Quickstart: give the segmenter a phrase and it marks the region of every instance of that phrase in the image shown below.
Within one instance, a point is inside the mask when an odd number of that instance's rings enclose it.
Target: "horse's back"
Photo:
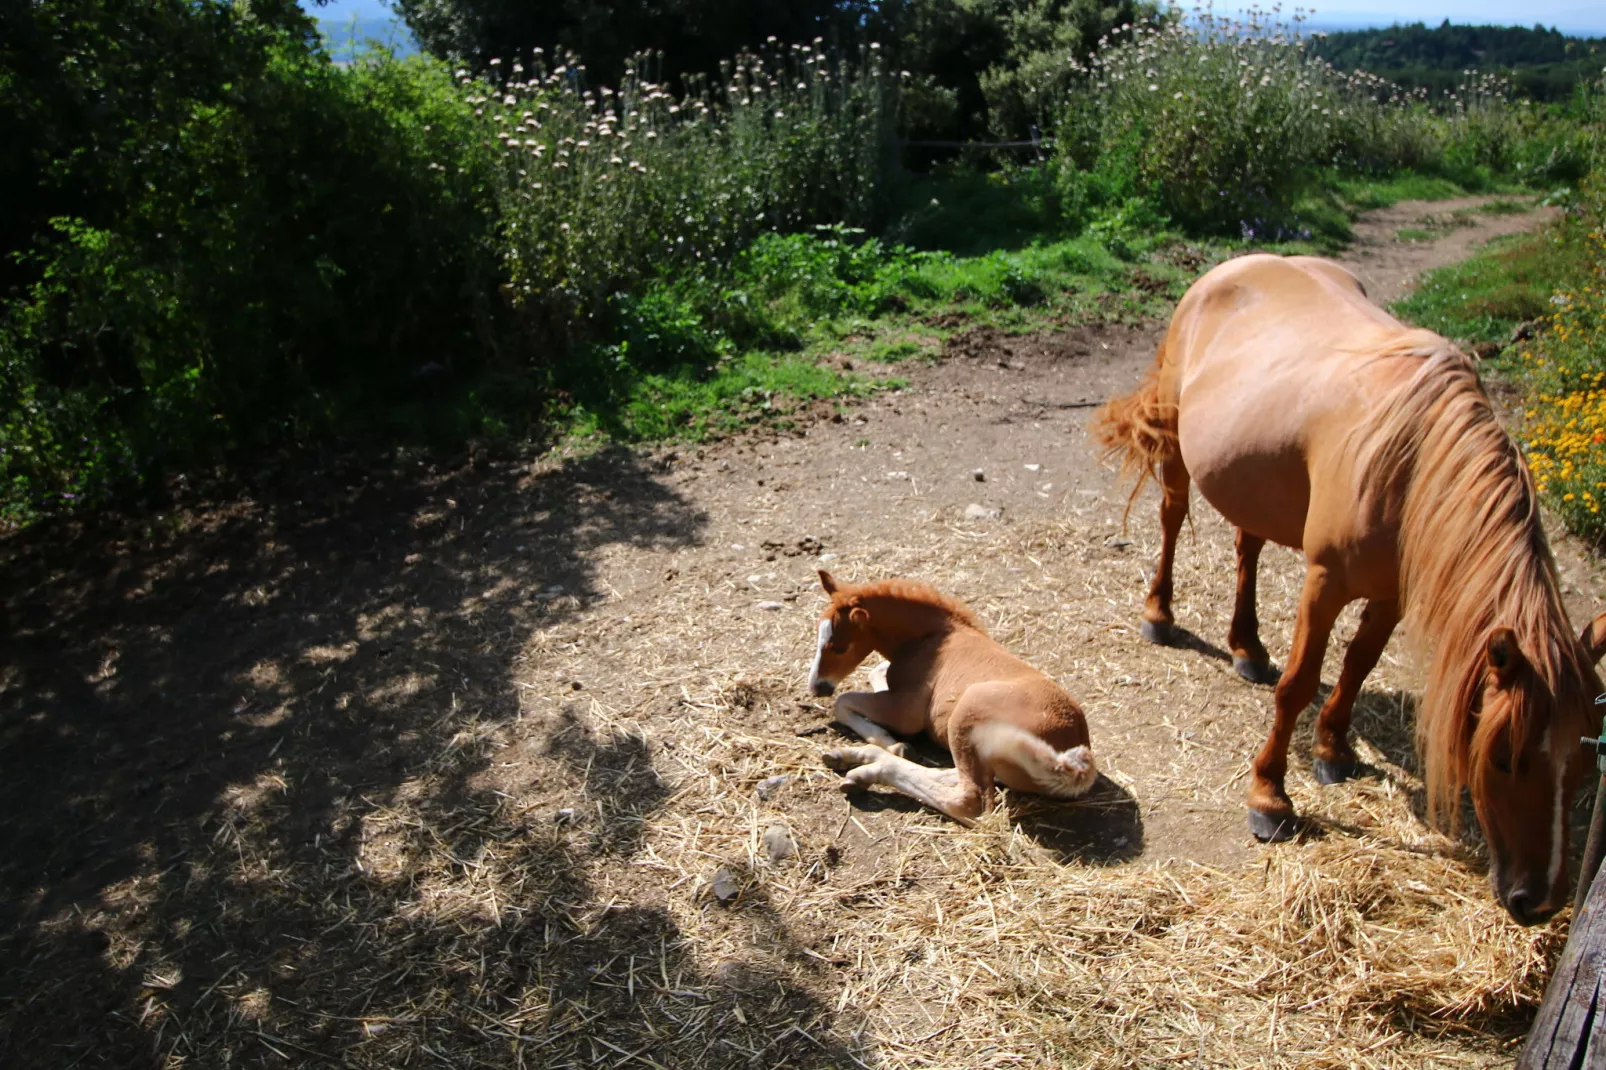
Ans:
[[[1407,328],[1369,301],[1356,277],[1338,265],[1318,258],[1253,255],[1223,263],[1196,282],[1177,309],[1167,340],[1168,359],[1175,362],[1179,444],[1184,462],[1201,493],[1231,522],[1254,534],[1297,548],[1304,547],[1314,485],[1334,475],[1335,449],[1365,409],[1369,354]]]

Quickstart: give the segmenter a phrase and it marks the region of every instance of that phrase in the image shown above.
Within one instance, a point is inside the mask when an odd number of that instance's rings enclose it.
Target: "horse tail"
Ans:
[[[986,721],[972,729],[971,739],[986,766],[992,766],[996,758],[1004,758],[1027,774],[1036,783],[1039,793],[1056,798],[1075,798],[1085,793],[1095,783],[1097,772],[1091,748],[1082,745],[1058,751],[1040,737],[1015,724],[998,721]]]
[[[1153,365],[1135,392],[1109,401],[1096,412],[1091,431],[1103,448],[1103,458],[1107,461],[1120,458],[1122,478],[1137,477],[1123,516],[1123,529],[1132,506],[1147,480],[1157,479],[1157,467],[1179,455],[1178,424],[1178,406],[1169,386],[1170,370],[1167,366],[1168,346],[1162,341]]]

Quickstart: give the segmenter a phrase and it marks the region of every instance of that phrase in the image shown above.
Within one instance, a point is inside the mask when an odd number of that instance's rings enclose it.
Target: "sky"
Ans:
[[[1606,36],[1606,3],[1585,4],[1577,0],[1309,0],[1316,13],[1312,22],[1362,26],[1421,21],[1433,25],[1447,18],[1456,23],[1532,26],[1536,22],[1578,35]],[[301,2],[321,18],[343,21],[354,15],[363,18],[387,18],[393,13],[383,0],[335,0],[319,9],[308,0]],[[1225,14],[1242,5],[1225,0],[1215,5],[1216,12]],[[1184,7],[1202,6],[1190,0]]]

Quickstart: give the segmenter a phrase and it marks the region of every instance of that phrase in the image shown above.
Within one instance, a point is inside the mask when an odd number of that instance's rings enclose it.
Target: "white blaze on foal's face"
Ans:
[[[836,681],[822,674],[822,668],[833,633],[832,620],[828,617],[819,621],[818,630],[818,642],[816,655],[810,675],[809,686],[812,693],[822,697],[830,695],[834,689]]]

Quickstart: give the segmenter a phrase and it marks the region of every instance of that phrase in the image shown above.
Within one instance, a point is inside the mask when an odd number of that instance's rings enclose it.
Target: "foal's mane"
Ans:
[[[1442,336],[1418,329],[1368,352],[1375,360],[1413,360],[1419,366],[1383,396],[1352,437],[1360,494],[1403,494],[1399,535],[1401,600],[1408,628],[1433,654],[1416,728],[1431,815],[1458,813],[1458,790],[1467,783],[1477,792],[1502,723],[1485,723],[1476,710],[1486,678],[1488,636],[1497,625],[1511,628],[1534,672],[1509,709],[1511,753],[1521,754],[1529,732],[1549,728],[1582,735],[1590,697],[1600,685],[1572,631],[1560,595],[1555,564],[1541,525],[1533,479],[1518,447],[1499,422],[1470,360]],[[1578,725],[1546,724],[1547,714],[1577,719]]]
[[[981,630],[981,626],[974,614],[965,604],[942,594],[930,585],[921,581],[903,578],[890,578],[842,589],[833,597],[833,601],[855,603],[873,599],[887,599],[910,603],[934,609],[969,627]]]

